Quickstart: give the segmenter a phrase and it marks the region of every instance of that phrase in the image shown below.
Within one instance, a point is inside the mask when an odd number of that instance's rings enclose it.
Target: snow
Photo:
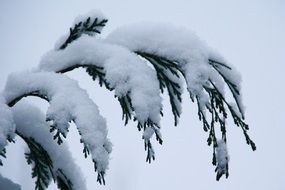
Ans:
[[[106,120],[101,116],[97,107],[89,97],[85,90],[82,90],[79,86],[77,82],[61,74],[46,72],[24,72],[18,73],[11,74],[8,78],[6,86],[4,90],[4,95],[7,102],[11,102],[13,99],[32,92],[37,92],[48,99],[50,104],[46,116],[47,120],[53,121],[58,131],[65,135],[68,133],[69,122],[74,121],[81,136],[81,140],[84,144],[91,152],[92,158],[96,163],[98,172],[104,172],[108,168],[109,160],[109,154],[111,151],[111,145],[107,136]]]
[[[45,117],[43,113],[37,108],[31,105],[24,101],[17,104],[12,108],[14,120],[15,120],[16,126],[18,133],[27,138],[32,138],[44,148],[48,153],[52,161],[53,165],[53,171],[56,176],[60,175],[58,172],[59,168],[63,172],[67,179],[71,181],[74,190],[86,190],[85,184],[85,180],[83,175],[81,172],[80,168],[76,165],[67,145],[68,144],[62,143],[64,144],[58,145],[54,140],[52,135],[49,131],[49,125],[45,121]]]
[[[144,131],[143,136],[143,138],[145,141],[149,141],[152,136],[153,136],[154,132],[155,132],[153,128],[149,127],[147,127]]]
[[[226,174],[226,178],[227,177],[229,157],[226,144],[223,139],[219,139],[217,143],[218,145],[216,149],[216,156],[217,166],[216,170],[218,174],[221,173],[222,173]]]
[[[61,51],[52,50],[42,57],[38,70],[49,71],[53,71],[57,72],[77,65],[95,65],[101,67],[103,67],[106,74],[105,78],[111,88],[114,88],[116,96],[123,97],[129,93],[136,118],[140,123],[143,123],[149,119],[150,119],[155,123],[159,125],[160,119],[160,111],[162,107],[159,86],[155,71],[146,64],[144,60],[141,59],[136,55],[125,48],[120,46],[107,43],[99,39],[85,35],[78,39]]]
[[[15,135],[15,126],[12,113],[10,109],[6,104],[4,97],[1,94],[0,97],[0,151],[1,153],[7,144],[7,140],[9,139],[13,139]],[[0,162],[1,164],[1,159]]]
[[[191,31],[185,28],[173,26],[169,24],[153,23],[142,22],[144,23],[134,24],[122,27],[115,30],[107,37],[106,41],[126,47],[135,52],[142,52],[152,54],[166,58],[177,63],[185,76],[188,91],[194,96],[198,97],[202,108],[207,104],[209,97],[203,90],[203,86],[208,86],[209,79],[216,85],[219,90],[223,93],[224,82],[219,74],[209,63],[209,59],[216,59],[224,61],[222,57],[202,41]],[[233,68],[229,72],[225,72],[227,79],[228,77],[232,83],[239,85],[240,83],[240,76]]]
[[[21,187],[17,184],[14,183],[10,180],[2,176],[0,172],[0,188],[4,190],[21,190]]]
[[[101,10],[98,10],[94,9],[88,12],[89,13],[79,15],[74,19],[73,26],[76,24],[80,23],[78,22],[83,22],[87,20],[88,16],[89,17],[92,19],[98,18],[96,19],[101,20],[107,19],[107,18],[103,13]]]

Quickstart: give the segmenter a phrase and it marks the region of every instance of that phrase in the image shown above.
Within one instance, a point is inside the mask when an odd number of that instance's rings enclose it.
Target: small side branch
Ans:
[[[19,101],[23,98],[25,97],[32,96],[38,97],[45,100],[49,102],[49,100],[47,96],[42,94],[38,91],[33,91],[28,93],[27,93],[19,96],[14,99],[7,104],[9,105],[7,106],[12,107]]]

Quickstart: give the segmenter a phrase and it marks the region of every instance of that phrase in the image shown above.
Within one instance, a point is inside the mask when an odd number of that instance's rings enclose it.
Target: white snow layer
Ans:
[[[80,168],[76,165],[68,148],[67,144],[58,145],[49,131],[49,125],[46,123],[44,114],[37,108],[31,105],[26,102],[20,102],[12,108],[14,119],[18,133],[27,138],[32,138],[38,143],[46,150],[50,157],[52,161],[53,165],[53,171],[55,176],[61,175],[57,172],[61,169],[63,173],[67,178],[67,179],[71,181],[73,189],[76,190],[86,190],[85,180],[81,172]]]
[[[6,178],[1,175],[1,172],[0,174],[0,189],[3,190],[21,190],[21,189],[20,185],[17,184]]]
[[[218,173],[225,173],[226,175],[228,167],[229,157],[227,149],[227,146],[223,139],[219,139],[217,143],[218,145],[216,149],[216,155],[217,167],[216,169]]]
[[[149,127],[147,127],[144,131],[143,135],[143,139],[146,141],[149,141],[153,135],[155,131],[154,130],[153,128]]]
[[[203,107],[207,103],[208,97],[203,90],[203,85],[207,86],[209,79],[214,83],[221,92],[223,92],[224,83],[221,76],[219,74],[209,63],[208,59],[215,59],[216,61],[225,62],[223,58],[204,43],[190,30],[180,27],[176,27],[168,24],[154,23],[138,23],[119,28],[111,33],[107,38],[106,41],[126,47],[132,51],[135,51],[153,54],[166,58],[177,63],[184,73],[188,90],[194,97],[198,96]],[[240,82],[240,75],[232,68],[229,72],[225,73],[228,79],[235,84],[239,86]]]
[[[102,11],[94,9],[95,10],[92,10],[85,14],[79,15],[74,19],[73,26],[76,24],[80,23],[78,22],[83,22],[87,20],[89,17],[91,20],[90,22],[96,18],[100,21],[108,18],[102,13]]]
[[[6,86],[4,90],[4,95],[8,103],[9,102],[18,97],[33,92],[39,92],[39,94],[46,96],[49,101],[50,105],[47,112],[47,119],[53,121],[58,130],[64,134],[68,133],[69,122],[74,121],[80,134],[82,142],[87,146],[91,153],[93,159],[97,165],[98,172],[103,172],[108,168],[109,158],[109,154],[111,151],[111,144],[107,136],[106,120],[101,116],[97,107],[89,97],[85,90],[82,90],[79,86],[77,82],[61,74],[46,72],[40,72],[36,73],[30,72],[24,72],[22,73],[17,73],[11,74],[8,78]]]
[[[12,113],[10,109],[7,105],[3,96],[1,94],[0,97],[0,151],[1,153],[7,144],[7,140],[8,138],[13,139],[15,135],[15,126]]]
[[[103,67],[106,74],[105,79],[110,85],[110,87],[115,89],[115,95],[122,97],[129,93],[137,120],[141,123],[144,123],[147,119],[151,119],[154,123],[159,124],[160,118],[160,111],[162,107],[159,85],[155,71],[146,64],[144,60],[141,59],[136,55],[125,48],[120,46],[111,44],[95,38],[85,35],[72,43],[63,50],[58,51],[54,50],[49,52],[44,56],[42,58],[39,68],[39,70],[50,71],[58,71],[78,65],[95,65],[101,67]]]

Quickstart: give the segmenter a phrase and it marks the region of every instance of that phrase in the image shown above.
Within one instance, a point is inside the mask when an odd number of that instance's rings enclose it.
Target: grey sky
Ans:
[[[111,141],[115,144],[110,167],[106,177],[107,185],[101,187],[97,184],[91,161],[83,159],[82,150],[74,131],[69,135],[70,149],[75,152],[75,156],[82,167],[86,176],[89,189],[122,189],[126,190],[161,189],[195,189],[199,190],[218,189],[265,189],[279,190],[285,189],[284,172],[285,153],[284,149],[285,119],[283,115],[285,105],[284,76],[285,24],[284,1],[246,0],[238,1],[220,0],[182,1],[184,0],[168,1],[163,0],[155,1],[148,0],[140,1],[129,0],[113,1],[104,0],[100,1],[64,1],[0,0],[0,90],[4,87],[7,76],[10,72],[26,70],[36,66],[43,54],[52,48],[57,39],[67,31],[75,16],[85,13],[92,9],[99,9],[107,15],[109,19],[108,25],[103,32],[103,36],[119,26],[140,21],[159,21],[184,26],[193,30],[209,45],[217,50],[241,72],[243,79],[242,89],[246,113],[246,120],[250,125],[250,134],[257,144],[257,152],[252,152],[246,144],[241,130],[230,123],[228,127],[229,152],[231,157],[229,179],[222,178],[220,182],[215,181],[214,168],[211,164],[211,148],[206,145],[207,135],[203,132],[201,124],[198,120],[196,105],[191,103],[186,93],[184,97],[183,111],[179,127],[173,127],[173,120],[166,96],[164,106],[167,111],[162,119],[164,146],[156,146],[156,161],[150,165],[145,162],[145,154],[140,134],[133,123],[124,128],[121,119],[121,112],[118,102],[113,98],[113,94],[100,88],[82,71],[73,72],[69,75],[79,80],[82,87],[87,89],[90,95],[99,106],[102,113],[107,119]],[[32,182],[28,180],[30,172],[23,159],[18,159],[24,145],[18,143],[8,148],[8,159],[5,163],[5,167],[0,169],[1,173],[24,185],[22,189],[29,189]]]

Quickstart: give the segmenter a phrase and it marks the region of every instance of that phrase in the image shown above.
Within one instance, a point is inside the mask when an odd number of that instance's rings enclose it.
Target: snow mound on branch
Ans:
[[[15,135],[15,126],[12,113],[10,109],[7,105],[3,96],[1,94],[0,96],[0,153],[1,153],[7,144],[7,140],[9,139],[13,139]]]
[[[149,127],[147,127],[144,131],[143,135],[143,139],[146,141],[150,140],[153,135],[155,132],[153,128]]]
[[[168,24],[154,23],[139,23],[118,28],[109,35],[106,39],[107,42],[114,43],[126,47],[132,51],[137,52],[142,52],[152,54],[163,57],[169,60],[176,62],[184,73],[188,90],[194,97],[198,97],[201,104],[205,105],[209,99],[207,94],[203,92],[203,85],[207,86],[209,79],[213,82],[220,91],[223,92],[224,83],[218,72],[214,70],[212,66],[209,63],[209,59],[215,59],[216,61],[225,62],[225,60],[196,36],[192,31],[182,27],[176,27]],[[240,75],[232,68],[227,76],[230,81],[239,86],[240,82]]]
[[[85,181],[80,169],[75,163],[69,150],[67,144],[58,145],[54,140],[52,136],[49,131],[49,125],[46,123],[44,114],[37,108],[25,102],[21,102],[17,104],[12,108],[14,119],[16,124],[17,130],[20,134],[27,138],[32,138],[44,148],[48,153],[52,161],[53,165],[53,171],[55,175],[58,171],[60,169],[71,183],[74,190],[85,190],[86,188]]]
[[[59,51],[54,50],[49,52],[43,57],[39,66],[39,70],[50,71],[54,71],[58,72],[68,68],[79,66],[94,65],[99,67],[103,67],[106,74],[104,79],[109,83],[110,87],[115,89],[115,95],[119,97],[125,96],[129,93],[137,120],[141,123],[145,123],[150,118],[154,123],[159,124],[160,118],[160,111],[162,108],[159,86],[155,71],[146,64],[144,60],[141,59],[133,53],[129,52],[126,48],[116,45],[104,42],[104,41],[91,37],[85,35],[72,43],[63,50]]]
[[[30,93],[35,93],[45,98],[49,101],[50,105],[47,112],[47,120],[53,121],[53,125],[61,134],[66,135],[68,131],[69,122],[74,121],[81,136],[81,140],[91,153],[92,157],[96,164],[98,172],[104,172],[108,168],[109,160],[109,154],[111,150],[111,144],[107,136],[106,120],[100,115],[98,108],[89,97],[85,90],[82,90],[79,86],[77,82],[61,74],[42,72],[35,73],[31,72],[24,72],[22,73],[14,73],[9,76],[7,82],[4,92],[7,102],[9,102]]]
[[[223,139],[222,139],[217,142],[218,145],[216,149],[216,153],[217,169],[216,167],[217,175],[220,176],[222,174],[226,174],[226,178],[228,175],[228,167],[229,157],[227,149],[227,146]]]
[[[76,24],[80,23],[78,22],[83,22],[87,20],[89,18],[93,19],[97,18],[99,20],[103,20],[108,18],[104,15],[102,11],[94,9],[95,10],[92,10],[85,14],[79,15],[74,19],[73,26]]]

